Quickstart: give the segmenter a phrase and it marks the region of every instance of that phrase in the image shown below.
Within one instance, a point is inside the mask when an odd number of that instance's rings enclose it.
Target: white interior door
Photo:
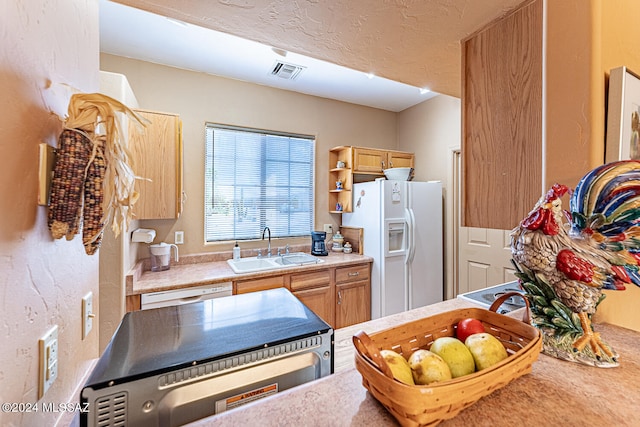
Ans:
[[[463,293],[510,281],[515,280],[514,271],[511,261],[510,238],[510,230],[501,230],[480,228],[460,227],[459,232],[459,293]]]
[[[454,265],[456,281],[454,285],[454,295],[471,291],[510,281],[515,280],[513,265],[511,263],[510,236],[510,230],[503,230],[461,227],[461,165],[460,152],[456,151],[454,155],[454,168],[455,192],[454,215],[455,219],[454,234],[454,240],[457,245]]]

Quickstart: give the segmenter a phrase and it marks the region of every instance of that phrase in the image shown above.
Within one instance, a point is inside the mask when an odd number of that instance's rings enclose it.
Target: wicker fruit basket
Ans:
[[[531,372],[533,362],[537,359],[542,347],[542,339],[538,330],[529,324],[528,306],[521,321],[495,312],[503,300],[517,294],[506,293],[488,310],[480,308],[468,308],[454,310],[407,323],[368,336],[363,330],[353,336],[356,369],[361,373],[364,387],[404,426],[434,426],[445,420],[455,416],[464,409],[495,390],[504,386],[514,379]],[[407,385],[394,379],[391,371],[379,352],[383,349],[391,349],[407,358],[418,348],[428,349],[434,340],[443,336],[454,336],[457,323],[468,316],[482,321],[487,332],[497,337],[507,349],[508,357],[494,366],[472,374],[439,383],[427,385]]]

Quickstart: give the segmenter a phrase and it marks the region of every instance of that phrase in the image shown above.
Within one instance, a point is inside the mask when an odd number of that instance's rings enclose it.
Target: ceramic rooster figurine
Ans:
[[[625,290],[625,284],[640,284],[638,267],[640,256],[640,162],[631,160],[605,164],[593,170],[583,177],[570,197],[570,213],[562,210],[561,197],[571,191],[565,186],[556,184],[538,202],[532,211],[511,233],[511,245],[513,260],[532,311],[533,323],[543,332],[545,353],[564,359],[602,367],[617,366],[617,355],[591,327],[591,316],[604,297],[602,289]]]

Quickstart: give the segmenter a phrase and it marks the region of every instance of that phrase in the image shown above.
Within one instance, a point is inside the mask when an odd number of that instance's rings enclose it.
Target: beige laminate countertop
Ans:
[[[595,327],[619,354],[620,366],[608,369],[596,368],[563,361],[541,354],[534,364],[532,373],[517,379],[466,409],[452,419],[443,422],[439,426],[556,426],[639,426],[637,409],[640,398],[640,388],[637,383],[640,376],[640,356],[638,352],[639,332],[607,324],[599,324]],[[335,374],[288,390],[218,415],[188,424],[192,427],[235,426],[367,426],[398,425],[395,419],[363,388],[361,374],[354,368],[351,336],[360,329],[371,333],[420,318],[463,307],[474,307],[473,303],[458,299],[453,299],[444,302],[352,326],[335,331]]]
[[[171,266],[169,270],[158,272],[153,272],[149,270],[144,270],[144,263],[139,263],[127,277],[127,296],[160,291],[164,291],[196,286],[248,279],[255,279],[304,271],[305,272],[339,266],[346,266],[368,262],[372,262],[372,257],[352,253],[347,254],[330,251],[328,256],[317,257],[323,262],[316,264],[310,264],[274,270],[270,270],[239,274],[235,273],[225,260],[207,261],[198,256],[184,257],[180,264]]]

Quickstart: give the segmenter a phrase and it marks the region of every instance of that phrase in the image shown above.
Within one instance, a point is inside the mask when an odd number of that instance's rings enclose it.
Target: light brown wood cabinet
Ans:
[[[415,156],[413,153],[408,153],[396,151],[387,151],[387,163],[389,168],[408,167],[414,168]]]
[[[543,183],[542,98],[543,0],[528,3],[462,42],[462,214],[463,226],[502,229],[513,229],[530,210],[541,195]],[[565,168],[572,162],[564,162]]]
[[[353,152],[353,169],[355,173],[367,173],[382,174],[382,171],[388,167],[386,167],[387,157],[387,153],[382,150],[358,147],[354,147]]]
[[[395,167],[414,167],[414,154],[405,152],[357,147],[353,147],[353,172],[357,173],[383,175],[383,170]]]
[[[233,281],[233,294],[242,294],[284,287],[288,289],[305,305],[335,329],[370,320],[370,277],[371,263],[364,263],[340,267],[330,267],[286,274],[275,274],[271,276]],[[141,295],[129,295],[126,299],[126,305],[127,311],[140,310]]]
[[[329,211],[333,213],[351,212],[352,208],[353,162],[352,147],[335,147],[329,151],[329,181],[328,185],[329,191]],[[344,166],[338,167],[338,162],[343,162]],[[338,188],[337,182],[341,182],[341,187]]]
[[[352,187],[355,182],[370,181],[383,176],[383,170],[392,167],[414,167],[415,155],[411,153],[399,151],[347,146],[333,147],[329,152],[329,212],[334,213],[352,212]],[[338,161],[344,162],[344,166],[338,167]],[[337,184],[338,180],[341,185]]]
[[[361,265],[337,268],[335,282],[336,301],[335,324],[335,328],[340,328],[363,322],[371,318],[370,268],[370,264]]]
[[[241,294],[245,293],[254,292],[277,288],[285,286],[285,276],[273,276],[265,278],[242,280],[233,282],[233,294]]]
[[[130,124],[128,131],[129,140],[128,145],[132,157],[133,169],[136,175],[142,178],[136,181],[136,188],[140,196],[132,209],[137,219],[177,219],[182,212],[183,196],[183,154],[181,120],[177,114],[155,112],[144,110],[134,110],[139,114],[151,122],[142,130]]]
[[[342,267],[332,267],[324,269],[315,269],[311,271],[272,276],[258,279],[240,280],[233,283],[234,294],[253,292],[282,287],[286,287],[301,301],[310,309],[334,328],[338,328],[370,320],[370,262]]]
[[[334,305],[331,278],[331,270],[327,269],[305,273],[292,274],[290,278],[290,288],[292,293],[311,310],[328,323],[334,325]]]

